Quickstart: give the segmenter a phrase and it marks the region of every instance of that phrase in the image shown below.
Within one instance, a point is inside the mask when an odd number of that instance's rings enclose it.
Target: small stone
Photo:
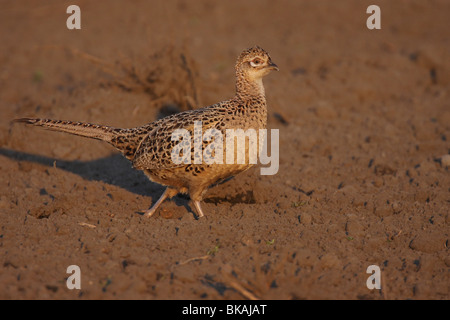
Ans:
[[[417,250],[422,252],[431,253],[437,252],[445,249],[446,243],[448,239],[443,235],[441,236],[437,235],[433,235],[426,233],[424,233],[417,236],[410,242],[409,247],[414,250]]]
[[[394,212],[394,214],[397,214],[401,212],[402,208],[402,203],[398,201],[394,201],[392,204],[392,208]]]
[[[300,216],[300,223],[304,225],[308,225],[311,224],[312,220],[312,216],[308,213],[302,213]]]
[[[335,254],[331,253],[328,253],[321,257],[320,262],[320,266],[325,269],[334,269],[338,267],[341,264],[339,259]]]
[[[443,167],[450,167],[450,154],[446,154],[441,157],[441,163]]]
[[[372,182],[374,186],[378,188],[382,186],[383,186],[383,179],[380,177],[374,177],[374,178],[373,182]]]
[[[254,241],[253,241],[252,237],[251,237],[248,235],[244,235],[241,239],[240,241],[242,245],[249,246],[254,245]]]
[[[347,232],[349,236],[351,236],[355,238],[360,238],[364,237],[365,233],[364,228],[359,222],[353,220],[349,220],[346,225],[346,232]]]
[[[160,211],[160,216],[164,218],[165,219],[169,219],[173,218],[174,214],[175,213],[171,210],[167,208],[161,208]]]
[[[325,119],[334,119],[338,116],[337,112],[332,104],[326,101],[319,101],[316,105],[314,109],[314,111],[317,117]]]

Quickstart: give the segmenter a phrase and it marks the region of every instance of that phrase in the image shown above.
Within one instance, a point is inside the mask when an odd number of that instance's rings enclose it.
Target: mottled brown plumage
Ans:
[[[267,112],[265,95],[262,78],[272,70],[278,70],[277,66],[272,62],[268,52],[257,46],[242,52],[238,59],[235,67],[236,73],[236,93],[233,98],[201,109],[191,110],[169,116],[137,128],[125,129],[77,122],[45,119],[23,118],[15,121],[44,127],[51,130],[60,131],[82,136],[106,141],[122,152],[124,156],[132,162],[134,168],[141,170],[153,181],[168,187],[159,200],[150,209],[145,211],[145,216],[151,216],[165,199],[172,197],[178,193],[189,193],[199,217],[204,216],[200,203],[205,192],[210,186],[249,168],[251,164],[247,161],[243,164],[207,164],[203,161],[199,164],[194,164],[194,147],[191,153],[191,164],[177,164],[172,161],[171,155],[172,149],[178,142],[172,140],[172,133],[177,129],[186,129],[194,138],[194,125],[195,121],[201,121],[203,134],[207,129],[213,128],[219,130],[225,138],[225,129],[252,129],[257,130],[266,128],[267,120]],[[211,142],[201,141],[203,151]]]

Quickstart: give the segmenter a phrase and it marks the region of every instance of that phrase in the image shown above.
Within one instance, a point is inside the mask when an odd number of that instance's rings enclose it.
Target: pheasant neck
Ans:
[[[265,101],[265,92],[262,80],[262,78],[250,79],[238,74],[236,82],[236,97],[237,97],[243,100],[248,99],[252,99],[257,98]]]

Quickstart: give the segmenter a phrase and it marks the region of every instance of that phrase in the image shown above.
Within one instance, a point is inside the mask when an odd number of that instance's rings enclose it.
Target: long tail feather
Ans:
[[[106,126],[87,123],[69,121],[45,119],[33,118],[19,118],[12,121],[43,127],[50,130],[69,133],[80,136],[101,140],[109,143],[119,150],[127,159],[131,160],[133,159],[142,139],[146,134],[149,127],[148,125],[142,127],[129,129],[124,129]]]
[[[46,119],[32,118],[21,118],[19,119],[15,119],[14,122],[19,122],[43,127],[50,130],[64,132],[72,134],[96,139],[108,142],[110,142],[114,136],[114,132],[115,128],[111,127],[87,123],[69,121],[57,120]]]

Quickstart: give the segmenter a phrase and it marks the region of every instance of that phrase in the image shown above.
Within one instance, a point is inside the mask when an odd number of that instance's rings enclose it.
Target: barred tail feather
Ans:
[[[34,118],[22,118],[18,119],[15,119],[14,122],[19,122],[43,127],[49,130],[64,132],[76,135],[100,140],[105,141],[110,143],[114,136],[114,132],[115,128],[111,127],[87,123],[77,122],[58,120],[44,119]]]

